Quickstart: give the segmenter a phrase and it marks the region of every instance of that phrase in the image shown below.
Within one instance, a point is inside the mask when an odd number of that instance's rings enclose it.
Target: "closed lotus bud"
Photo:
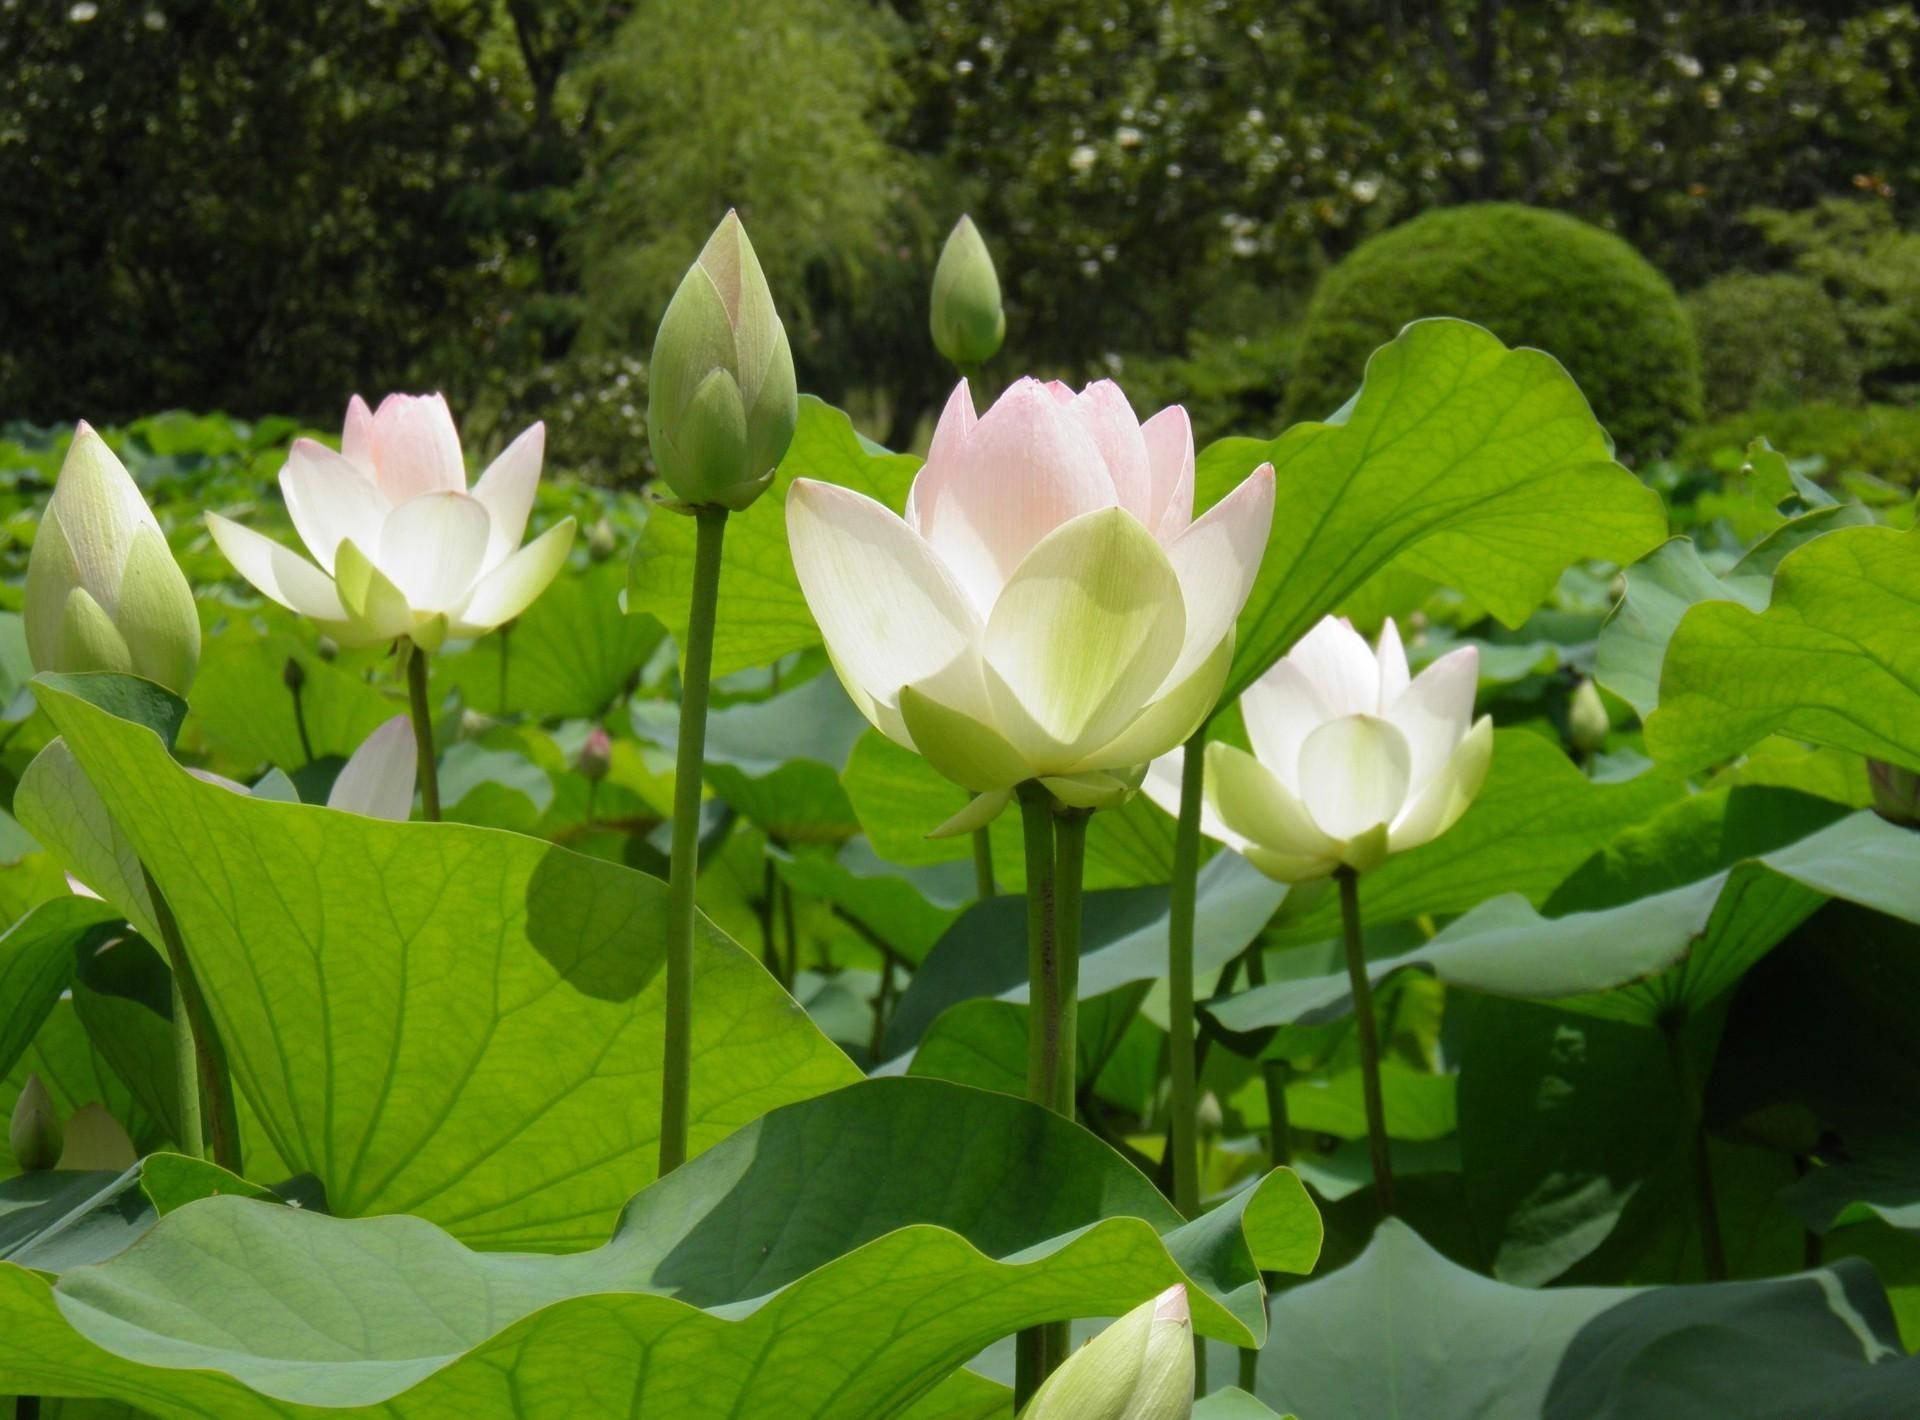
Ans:
[[[1211,1090],[1203,1093],[1196,1107],[1196,1125],[1198,1133],[1203,1137],[1211,1138],[1217,1136],[1223,1128],[1224,1118],[1222,1107],[1216,1095]]]
[[[112,671],[140,675],[184,696],[194,678],[200,651],[200,627],[191,589],[175,561],[158,524],[124,466],[91,426],[79,423],[33,543],[26,582],[24,610],[29,656],[35,670],[57,672]]]
[[[62,1153],[64,1133],[57,1108],[37,1074],[30,1074],[16,1102],[10,1121],[9,1144],[17,1166],[23,1173],[53,1169],[58,1162]]]
[[[1912,827],[1920,827],[1920,775],[1911,770],[1878,760],[1868,759],[1867,766],[1875,810],[1884,818],[1894,823]]]
[[[304,686],[306,677],[304,668],[296,657],[288,657],[283,667],[282,678],[284,686],[291,692],[298,695]]]
[[[962,370],[974,370],[996,354],[1003,342],[1006,324],[997,273],[984,241],[969,216],[962,216],[948,237],[934,272],[930,318],[932,338],[942,355]]]
[[[685,504],[743,510],[765,491],[792,438],[797,421],[797,394],[791,352],[761,267],[736,213],[727,213],[669,303],[656,337],[649,376],[648,430],[655,463],[662,480]]]
[[[315,651],[319,658],[324,662],[331,663],[337,658],[340,648],[337,642],[330,637],[322,635],[316,640]]]
[[[1193,1413],[1194,1351],[1185,1286],[1177,1284],[1117,1320],[1059,1367],[1021,1413],[1021,1420],[1185,1420]]]
[[[591,730],[576,756],[576,768],[588,781],[597,782],[605,777],[611,766],[611,739],[604,727],[596,725]]]
[[[121,1171],[137,1163],[137,1151],[123,1126],[99,1103],[91,1102],[77,1109],[67,1124],[65,1146],[58,1165],[61,1169],[77,1171]]]
[[[589,530],[587,538],[587,549],[592,562],[603,562],[612,557],[617,549],[616,536],[610,521],[603,516]]]
[[[1594,754],[1603,748],[1611,726],[1610,717],[1598,689],[1592,681],[1583,679],[1570,698],[1567,719],[1567,735],[1573,748],[1583,754]]]

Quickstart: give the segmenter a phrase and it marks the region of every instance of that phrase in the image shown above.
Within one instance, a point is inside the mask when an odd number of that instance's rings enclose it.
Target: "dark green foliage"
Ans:
[[[1788,273],[1737,273],[1716,279],[1686,296],[1685,304],[1700,352],[1707,413],[1720,415],[1757,406],[1773,406],[1811,400],[1852,401],[1858,394],[1860,373],[1841,314],[1824,288],[1812,278]]]
[[[1687,431],[1675,455],[1680,462],[1715,468],[1729,473],[1738,469],[1749,441],[1761,437],[1795,457],[1818,457],[1826,461],[1821,481],[1829,483],[1843,474],[1864,473],[1908,487],[1920,486],[1920,409],[1878,404],[1856,407],[1817,402],[1741,411]]]
[[[1541,347],[1566,365],[1626,457],[1647,457],[1670,447],[1680,428],[1700,415],[1700,362],[1684,311],[1667,280],[1620,239],[1562,214],[1497,202],[1439,209],[1371,239],[1322,279],[1309,310],[1286,406],[1288,420],[1325,418],[1339,408],[1359,385],[1368,355],[1411,320],[1450,315],[1483,324],[1507,344]]]
[[[1184,356],[1128,358],[1116,374],[1142,418],[1172,402],[1184,405],[1192,420],[1196,445],[1201,447],[1227,435],[1272,436],[1280,431],[1280,414],[1297,346],[1297,331],[1289,326],[1250,336],[1195,333]]]

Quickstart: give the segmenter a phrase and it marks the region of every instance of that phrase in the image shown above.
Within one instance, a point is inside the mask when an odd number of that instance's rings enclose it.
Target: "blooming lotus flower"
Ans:
[[[1325,618],[1243,695],[1241,706],[1254,753],[1220,742],[1207,746],[1205,829],[1281,882],[1323,879],[1340,867],[1368,871],[1390,854],[1428,842],[1457,822],[1484,782],[1492,751],[1491,718],[1473,719],[1478,650],[1470,645],[1443,656],[1412,680],[1395,623],[1386,621],[1375,652],[1344,619]],[[1171,759],[1155,766],[1148,792],[1166,807],[1177,809],[1179,768]]]
[[[1194,1346],[1185,1285],[1176,1284],[1114,1322],[1066,1360],[1040,1388],[1021,1414],[1020,1420],[1187,1420],[1193,1410]]]
[[[34,540],[25,586],[24,616],[29,658],[36,670],[56,672],[115,671],[140,675],[185,696],[195,675],[200,648],[200,627],[191,589],[175,561],[158,524],[128,472],[101,437],[85,421],[79,422]]]
[[[940,832],[961,832],[990,820],[1021,782],[1038,778],[1063,802],[1088,808],[1118,802],[1131,793],[1146,762],[1185,739],[1213,707],[1228,671],[1234,623],[1257,573],[1273,511],[1273,473],[1265,464],[1205,515],[1193,520],[1194,456],[1189,418],[1176,405],[1141,424],[1114,383],[1099,381],[1077,395],[1063,385],[1022,379],[978,418],[964,380],[953,391],[901,517],[860,492],[797,479],[786,500],[789,536],[799,581],[841,680],[870,723],[979,797]]]
[[[307,438],[295,441],[279,479],[290,517],[313,561],[216,513],[206,517],[215,540],[236,569],[268,598],[315,620],[340,645],[365,645],[406,637],[425,650],[436,650],[447,636],[477,636],[518,615],[545,589],[564,562],[574,535],[575,519],[567,517],[525,546],[520,545],[539,479],[545,427],[537,422],[519,435],[469,489],[453,418],[443,397],[394,394],[374,413],[356,394],[350,402],[339,453]]]

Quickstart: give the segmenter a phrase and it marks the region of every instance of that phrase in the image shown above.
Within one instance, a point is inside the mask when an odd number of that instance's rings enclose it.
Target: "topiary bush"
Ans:
[[[1449,315],[1480,323],[1506,343],[1546,349],[1570,370],[1624,455],[1643,458],[1668,450],[1683,427],[1700,417],[1702,400],[1699,357],[1687,315],[1667,279],[1618,237],[1563,214],[1516,204],[1494,203],[1435,209],[1366,241],[1323,277],[1310,305],[1285,409],[1288,420],[1325,418],[1359,386],[1368,355],[1414,319]]]
[[[1758,406],[1776,406],[1808,401],[1851,402],[1857,398],[1861,371],[1837,305],[1818,282],[1801,275],[1738,273],[1715,279],[1686,296],[1684,303],[1700,350],[1707,413],[1714,417]]]

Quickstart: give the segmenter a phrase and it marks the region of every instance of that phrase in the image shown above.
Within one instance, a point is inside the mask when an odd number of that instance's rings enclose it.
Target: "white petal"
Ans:
[[[1385,714],[1405,737],[1411,753],[1410,783],[1414,792],[1420,791],[1445,767],[1471,725],[1477,684],[1477,647],[1466,646],[1449,653],[1431,664],[1386,707]]]
[[[344,423],[340,453],[371,479],[375,474],[374,431],[374,415],[360,395],[354,393],[350,400]]]
[[[1335,718],[1303,671],[1292,659],[1282,658],[1241,695],[1242,714],[1255,756],[1293,793],[1300,793],[1300,751],[1308,736],[1323,723]]]
[[[480,580],[466,604],[455,613],[454,634],[464,636],[480,635],[521,614],[548,586],[564,564],[574,539],[577,523],[570,515],[518,550]]]
[[[1273,853],[1295,858],[1324,859],[1337,855],[1339,845],[1318,826],[1301,801],[1253,756],[1231,745],[1215,742],[1207,746],[1205,789],[1207,800],[1228,830],[1245,841]]]
[[[1392,723],[1374,715],[1348,715],[1321,725],[1305,740],[1300,755],[1301,799],[1317,825],[1332,838],[1350,839],[1392,821],[1406,803],[1409,780],[1410,753],[1404,737]]]
[[[441,492],[418,496],[392,509],[381,527],[377,562],[382,571],[398,586],[416,612],[451,611],[461,605],[472,591],[487,549],[491,523],[486,510],[465,493]]]
[[[1390,828],[1390,846],[1393,851],[1416,847],[1439,836],[1452,826],[1466,810],[1483,785],[1490,762],[1493,744],[1492,720],[1484,715],[1469,731],[1450,760],[1435,778],[1415,795]]]
[[[544,451],[544,424],[538,421],[522,432],[490,465],[473,487],[471,496],[485,508],[492,523],[482,569],[483,574],[500,566],[520,546],[539,481]]]
[[[935,426],[927,456],[910,489],[904,512],[905,521],[917,532],[924,533],[932,507],[938,500],[940,488],[959,464],[965,443],[977,421],[969,383],[963,378],[955,387]]]
[[[1389,616],[1384,622],[1377,642],[1376,655],[1379,679],[1379,694],[1378,713],[1386,714],[1395,701],[1405,690],[1409,682],[1409,670],[1403,643],[1396,624]]]
[[[1150,762],[1141,787],[1144,794],[1157,806],[1175,818],[1179,816],[1186,748],[1181,746]],[[1251,841],[1228,827],[1213,806],[1210,794],[1203,791],[1199,825],[1203,834],[1244,854]]]
[[[458,435],[444,397],[437,393],[429,396],[387,395],[373,418],[373,453],[376,481],[391,503],[398,504],[430,492],[465,492],[467,484]]]
[[[1102,455],[1119,504],[1151,529],[1152,482],[1148,452],[1138,419],[1121,388],[1110,379],[1091,382],[1069,406]]]
[[[1195,452],[1190,418],[1184,408],[1177,405],[1161,410],[1140,427],[1148,455],[1152,490],[1149,496],[1149,525],[1164,546],[1184,531],[1191,522],[1195,475]]]
[[[1197,667],[1185,680],[1165,690],[1112,741],[1089,753],[1074,769],[1118,768],[1149,761],[1186,742],[1215,708],[1232,662],[1233,640],[1231,634],[1222,640],[1214,655]]]
[[[800,586],[838,668],[877,702],[896,706],[901,686],[924,681],[975,651],[980,626],[962,591],[925,541],[883,505],[852,490],[800,478],[793,483],[785,503],[789,541]]]
[[[1379,714],[1379,670],[1375,653],[1345,619],[1329,616],[1317,623],[1287,654],[1311,682],[1331,716]]]
[[[340,542],[351,539],[363,546],[378,546],[379,531],[390,506],[371,479],[353,461],[309,439],[296,440],[280,476],[280,485],[293,526],[318,565],[331,575]]]
[[[331,578],[300,555],[218,514],[207,513],[207,523],[214,540],[236,570],[267,597],[292,611],[323,621],[343,621],[347,616]]]
[[[1080,514],[1114,505],[1117,498],[1102,455],[1077,418],[1037,381],[1025,378],[1013,385],[975,425],[954,462],[944,467],[917,507],[923,535],[984,619],[1013,571],[1043,537]]]
[[[1227,638],[1254,584],[1265,550],[1273,514],[1274,477],[1271,465],[1263,464],[1167,547],[1167,554],[1180,583],[1186,615],[1186,633],[1181,655],[1167,678],[1169,687],[1186,679]]]
[[[417,770],[417,758],[413,728],[407,714],[394,716],[364,739],[337,775],[328,797],[327,807],[377,818],[405,821],[410,817]]]
[[[1040,772],[1071,772],[1086,753],[1110,741],[1147,708],[1181,650],[1186,622],[1177,580],[1164,552],[1135,517],[1111,506],[1074,519],[1042,540],[1019,566],[991,611],[984,642],[988,689],[1000,729]]]

